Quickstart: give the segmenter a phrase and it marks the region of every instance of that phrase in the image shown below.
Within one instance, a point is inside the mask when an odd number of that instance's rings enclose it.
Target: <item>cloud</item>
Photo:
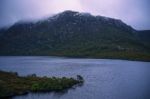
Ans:
[[[132,26],[136,29],[150,29],[150,20],[149,18],[150,14],[150,10],[148,6],[149,6],[150,2],[149,0],[108,0],[110,1],[106,0],[92,0],[88,2],[86,1],[88,0],[82,0],[82,3],[85,9],[85,10],[97,15],[101,15],[106,16],[123,20],[124,22]]]
[[[43,17],[61,12],[65,10],[73,10],[83,12],[89,12],[96,15],[101,15],[109,17],[116,18],[123,20],[123,21],[137,29],[150,29],[150,18],[149,20],[150,13],[147,12],[150,12],[150,11],[148,8],[150,1],[148,0],[43,0],[0,0],[0,27],[11,25],[20,20],[35,19],[39,19]]]

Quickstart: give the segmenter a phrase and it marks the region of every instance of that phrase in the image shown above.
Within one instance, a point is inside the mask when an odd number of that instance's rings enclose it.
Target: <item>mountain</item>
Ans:
[[[120,20],[106,17],[102,16],[94,16],[88,13],[82,13],[71,11],[65,11],[63,12],[55,15],[43,20],[40,20],[36,22],[19,22],[15,24],[6,30],[1,32],[0,41],[0,55],[54,55],[63,56],[84,57],[107,58],[114,58],[131,59],[150,60],[150,57],[149,46],[145,45],[138,37],[137,32],[139,32],[135,30],[130,26],[129,26]]]
[[[138,31],[137,34],[139,38],[141,41],[142,42],[148,46],[150,46],[150,30],[140,30],[142,31]]]

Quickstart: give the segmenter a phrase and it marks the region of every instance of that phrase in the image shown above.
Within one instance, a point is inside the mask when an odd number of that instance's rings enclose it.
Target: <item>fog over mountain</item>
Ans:
[[[35,20],[40,19],[47,16],[50,16],[57,13],[67,10],[72,10],[82,12],[87,12],[91,13],[95,15],[99,15],[106,16],[123,20],[126,23],[134,28],[139,30],[144,29],[150,29],[150,18],[149,20],[150,12],[148,5],[149,7],[150,1],[148,0],[108,0],[110,1],[102,0],[62,0],[22,0],[0,0],[0,27],[10,26],[11,25],[21,20]]]
[[[117,19],[101,16],[94,16],[89,13],[82,13],[68,10],[57,14],[46,19],[35,22],[19,22],[7,29],[0,30],[0,55],[40,55],[60,56],[79,57],[83,57],[106,58],[115,58],[139,60],[145,60],[150,61],[150,44],[148,34],[149,36],[149,31],[138,31],[133,28],[122,21]],[[139,33],[143,33],[140,36]]]

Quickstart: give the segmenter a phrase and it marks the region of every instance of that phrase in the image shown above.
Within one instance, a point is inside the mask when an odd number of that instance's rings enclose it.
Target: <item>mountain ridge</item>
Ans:
[[[150,59],[149,52],[149,46],[145,45],[141,42],[137,36],[137,30],[134,29],[120,20],[106,17],[98,16],[94,16],[88,13],[82,13],[71,11],[64,11],[64,12],[57,14],[46,19],[41,21],[38,21],[34,23],[30,22],[24,23],[17,23],[4,32],[0,37],[0,55],[49,55],[68,56],[87,57],[110,58],[125,58],[141,59],[148,60]],[[130,55],[128,54],[133,54],[134,52],[134,55]]]

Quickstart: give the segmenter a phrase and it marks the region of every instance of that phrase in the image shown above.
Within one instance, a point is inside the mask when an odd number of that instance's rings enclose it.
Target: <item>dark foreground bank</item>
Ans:
[[[60,78],[52,77],[51,78],[44,76],[46,77],[38,77],[34,74],[26,76],[27,77],[22,77],[18,76],[18,74],[14,72],[8,72],[0,71],[0,98],[6,98],[18,95],[21,95],[26,94],[30,92],[45,92],[56,91],[60,91],[73,87],[74,85],[83,83],[83,78],[79,75],[77,75],[77,78],[68,78],[64,77]]]

